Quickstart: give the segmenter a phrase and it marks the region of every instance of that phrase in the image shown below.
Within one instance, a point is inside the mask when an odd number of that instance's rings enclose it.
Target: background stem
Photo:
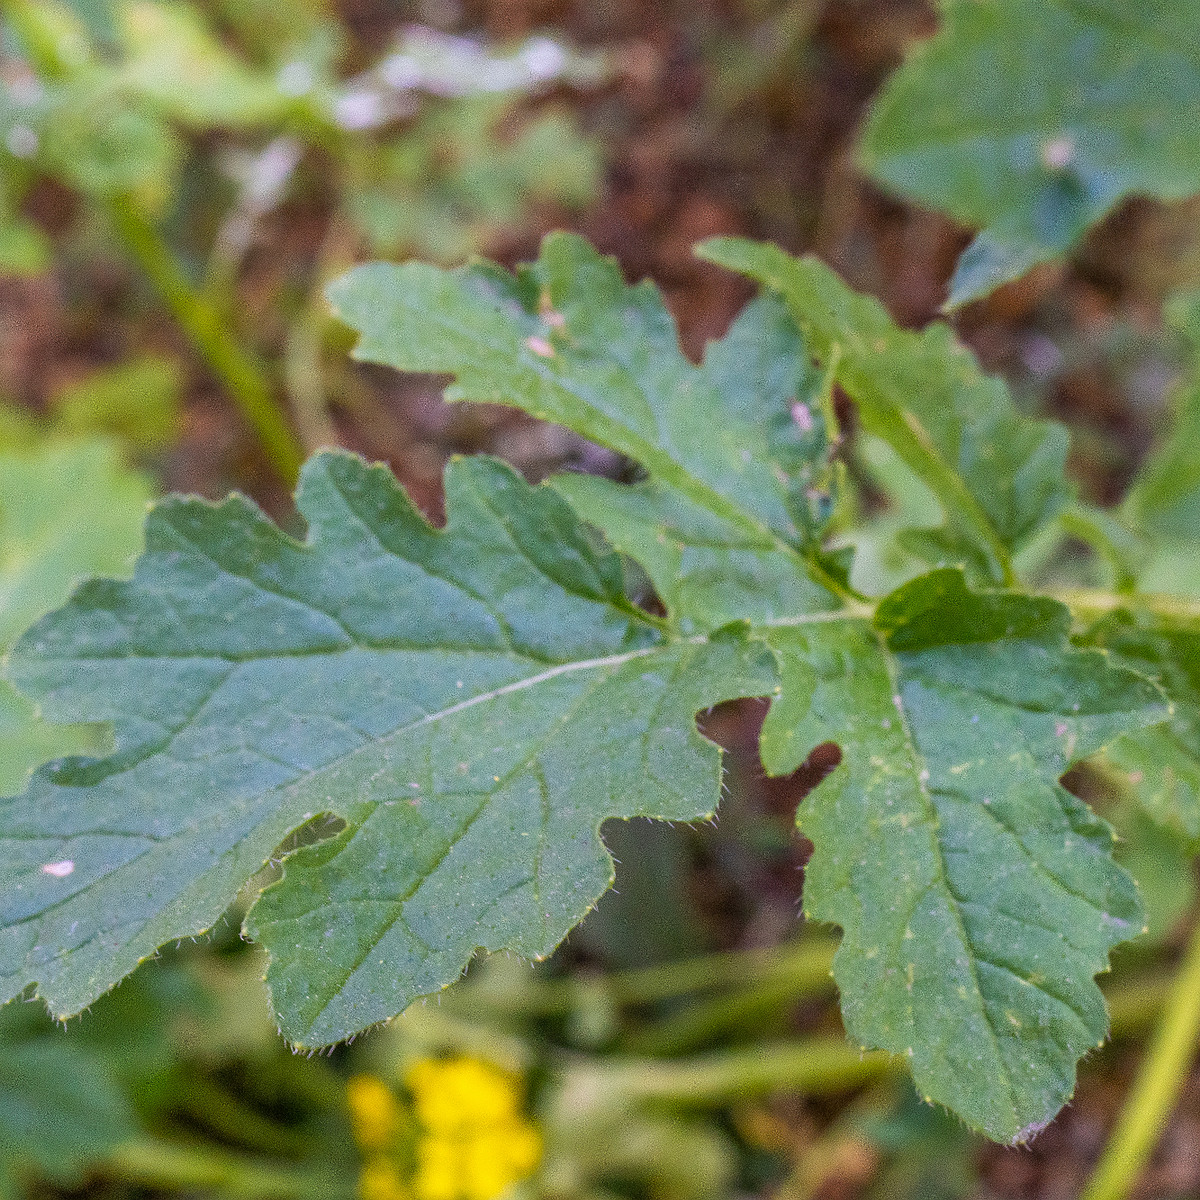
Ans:
[[[1200,1031],[1200,925],[1198,921],[1170,989],[1160,1023],[1099,1164],[1080,1200],[1121,1200],[1129,1194],[1161,1134],[1185,1082]]]
[[[160,232],[142,213],[135,200],[126,194],[90,197],[104,211],[126,249],[148,277],[191,342],[259,436],[271,464],[287,484],[293,484],[305,456],[262,369],[240,345],[214,304],[196,289]],[[32,65],[46,79],[68,79],[78,69],[78,50],[64,43],[30,0],[0,0],[0,10],[20,39]]]
[[[211,371],[217,377],[258,436],[273,467],[288,484],[295,482],[304,456],[264,373],[232,335],[218,311],[189,281],[183,269],[157,229],[143,216],[131,199],[118,194],[107,199],[105,206],[109,219],[131,257],[135,259]]]
[[[102,1168],[106,1175],[145,1187],[185,1191],[212,1190],[233,1196],[253,1197],[257,1200],[301,1200],[305,1198],[341,1200],[354,1194],[354,1180],[322,1169],[293,1165],[283,1166],[237,1154],[149,1139],[142,1139],[122,1144],[109,1155]]]

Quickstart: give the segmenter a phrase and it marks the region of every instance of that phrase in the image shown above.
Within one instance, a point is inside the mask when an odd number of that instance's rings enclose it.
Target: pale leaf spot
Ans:
[[[1045,141],[1040,148],[1040,155],[1042,163],[1048,170],[1061,171],[1071,165],[1076,153],[1076,147],[1074,141],[1068,137],[1059,137]]]
[[[65,860],[44,864],[41,869],[43,873],[58,878],[63,878],[71,874],[75,868],[74,860]]]
[[[814,427],[814,420],[810,408],[805,403],[795,402],[791,408],[791,416],[797,427],[803,432],[811,432]]]

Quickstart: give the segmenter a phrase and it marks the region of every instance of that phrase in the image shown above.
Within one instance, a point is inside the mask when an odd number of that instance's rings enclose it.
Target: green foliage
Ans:
[[[288,1038],[312,1046],[346,1037],[455,980],[477,947],[546,956],[606,889],[612,869],[596,830],[611,815],[697,820],[717,806],[720,755],[694,728],[694,713],[729,697],[773,696],[761,747],[769,771],[792,772],[819,742],[836,741],[843,761],[802,810],[801,825],[815,843],[806,910],[844,929],[835,969],[851,1036],[906,1057],[921,1091],[998,1140],[1024,1140],[1071,1096],[1076,1059],[1104,1037],[1106,1014],[1094,981],[1112,946],[1142,929],[1135,885],[1112,861],[1110,829],[1056,782],[1072,762],[1169,713],[1154,682],[1067,642],[1069,613],[1052,599],[970,589],[957,568],[921,576],[871,609],[853,597],[820,541],[838,479],[829,461],[830,382],[841,379],[947,505],[966,495],[974,506],[961,530],[993,568],[1062,501],[1059,433],[985,404],[1003,398],[943,332],[902,336],[822,270],[730,242],[707,252],[762,274],[783,299],[760,297],[697,367],[682,355],[662,299],[649,283],[631,287],[581,239],[557,235],[515,277],[485,263],[447,273],[422,264],[359,267],[331,290],[339,315],[360,332],[359,358],[454,377],[450,399],[512,404],[565,425],[635,460],[647,474],[633,487],[567,478],[535,489],[492,459],[455,460],[446,472],[447,526],[428,527],[385,469],[326,452],[306,466],[297,498],[308,539],[294,542],[245,501],[167,500],[150,514],[146,550],[130,583],[90,583],[21,639],[9,673],[57,721],[112,721],[117,753],[43,768],[0,812],[7,903],[0,941],[7,997],[34,984],[56,1014],[76,1012],[168,940],[207,928],[295,830],[303,842],[251,908],[244,929],[268,948],[271,1003]],[[624,595],[624,567],[582,524],[567,499],[647,572],[667,613],[656,618]],[[1006,438],[1004,465],[1021,462],[1029,486],[1013,493],[982,450],[980,421]],[[951,398],[936,423],[925,394]]]
[[[559,111],[545,112],[527,122],[509,140],[498,135],[503,122],[512,117],[510,97],[467,96],[435,109],[410,129],[353,159],[346,212],[364,236],[372,254],[404,257],[415,251],[441,262],[459,261],[477,250],[493,229],[517,225],[531,202],[558,202],[573,208],[586,202],[598,189],[602,169],[596,145],[582,138],[572,119]]]
[[[1197,552],[1200,547],[1200,463],[1195,452],[1200,433],[1200,294],[1187,293],[1175,296],[1167,306],[1167,320],[1181,338],[1184,350],[1184,370],[1173,392],[1170,431],[1144,463],[1123,504],[1122,513],[1126,520],[1147,537],[1152,553],[1138,576],[1144,589],[1200,598],[1200,571]]]
[[[648,478],[631,489],[582,475],[554,481],[577,509],[646,569],[661,598],[686,625],[713,628],[734,619],[771,619],[802,608],[830,606],[834,598],[810,576],[827,574],[810,559],[821,512],[831,498],[818,490],[826,441],[824,416],[812,399],[811,369],[796,332],[769,301],[748,308],[725,342],[711,348],[702,368],[694,367],[679,350],[673,324],[656,289],[647,284],[627,289],[616,267],[575,236],[551,235],[538,262],[511,277],[485,265],[446,272],[421,264],[363,266],[333,286],[330,295],[336,311],[362,335],[355,356],[406,370],[449,372],[457,378],[446,399],[509,404],[563,425],[626,455],[644,468]]]
[[[134,449],[145,452],[161,450],[177,439],[181,422],[180,404],[183,381],[179,365],[175,360],[157,355],[144,355],[112,367],[102,368],[63,388],[52,399],[52,430],[62,435],[104,434],[119,438]]]
[[[19,635],[40,616],[64,602],[75,584],[92,575],[124,573],[141,546],[140,530],[151,491],[146,480],[121,466],[114,446],[103,441],[53,442],[34,450],[0,452],[0,652],[7,651]],[[109,742],[102,727],[91,725],[52,725],[38,718],[34,706],[0,678],[0,795],[18,791],[32,767],[56,756],[104,751]]]
[[[1168,722],[1122,738],[1106,751],[1106,760],[1122,774],[1150,817],[1193,846],[1200,844],[1200,639],[1194,619],[1173,619],[1119,609],[1087,631],[1086,643],[1099,646],[1141,672],[1159,679],[1173,705],[1172,719]]]
[[[834,740],[843,762],[802,806],[798,823],[817,848],[805,872],[805,914],[841,925],[845,937],[834,963],[849,1036],[908,1057],[916,1085],[998,1140],[1025,1141],[1058,1110],[1073,1092],[1075,1060],[1104,1039],[1108,1018],[1091,976],[1106,967],[1108,949],[1142,930],[1141,908],[1132,881],[1111,862],[1112,832],[1056,781],[1070,763],[1108,743],[1131,722],[1161,719],[1156,689],[1138,675],[1113,670],[1100,655],[1072,652],[1066,641],[1070,614],[1048,599],[968,593],[959,572],[944,570],[920,578],[883,601],[871,627],[860,621],[783,627],[770,636],[780,657],[783,689],[764,726],[761,752],[768,770],[781,775],[801,765],[814,743]]]
[[[532,201],[576,206],[591,197],[599,181],[599,152],[570,115],[557,110],[526,118],[517,111],[522,99],[559,80],[587,86],[601,76],[600,64],[546,39],[534,39],[509,54],[493,54],[462,39],[441,37],[428,30],[408,33],[374,68],[350,80],[339,79],[334,68],[345,39],[337,23],[300,3],[289,19],[291,37],[272,41],[272,62],[258,62],[218,38],[196,5],[164,0],[125,0],[112,6],[105,34],[55,2],[34,6],[16,0],[17,30],[39,70],[0,90],[0,143],[18,185],[43,172],[97,199],[131,192],[146,210],[161,213],[178,191],[178,174],[188,155],[187,134],[218,131],[244,140],[270,135],[286,139],[297,158],[307,150],[334,155],[337,203],[374,253],[420,252],[446,261],[474,252],[493,231],[521,222]],[[0,222],[0,261],[15,271],[31,271],[46,260],[31,226],[10,218]],[[281,180],[249,179],[254,215],[278,202],[295,161]],[[251,13],[232,15],[250,43],[261,30]]]
[[[40,623],[14,655],[12,673],[59,720],[113,720],[119,755],[105,766],[65,765],[46,771],[5,811],[6,859],[24,864],[9,893],[23,918],[6,929],[4,991],[13,996],[36,978],[55,1012],[75,1012],[167,940],[210,926],[288,832],[323,811],[348,822],[342,836],[291,857],[283,882],[265,894],[250,919],[274,958],[268,977],[281,1022],[291,1038],[316,1045],[346,1036],[456,978],[477,944],[547,954],[607,886],[612,870],[593,832],[606,815],[702,816],[716,805],[717,755],[691,728],[692,713],[721,699],[770,688],[763,652],[735,634],[700,644],[665,638],[621,597],[619,564],[594,553],[563,501],[485,460],[463,461],[448,475],[449,526],[441,535],[424,524],[385,470],[327,454],[308,467],[298,503],[310,524],[309,542],[298,547],[244,503],[171,501],[155,510],[147,526],[148,552],[130,585],[92,584],[78,593],[63,619]],[[314,973],[308,948],[316,940],[321,967]],[[43,867],[70,861],[61,878]],[[72,813],[64,827],[48,811]]]
[[[943,528],[909,532],[905,548],[934,565],[961,565],[985,583],[1012,583],[1011,555],[1063,507],[1070,493],[1063,472],[1068,438],[1063,427],[1018,416],[1002,380],[982,375],[972,356],[943,324],[935,322],[918,334],[897,329],[877,301],[854,293],[832,272],[814,259],[795,260],[774,246],[722,238],[700,247],[701,256],[746,274],[782,298],[815,355],[856,402],[864,429],[886,441],[942,504],[947,524]]]
[[[1200,5],[1194,0],[1148,0],[1133,6],[1118,0],[1009,0],[1005,3],[944,0],[941,30],[912,53],[876,101],[859,147],[862,165],[885,186],[983,230],[958,263],[948,303],[951,308],[977,298],[1036,264],[1069,250],[1086,229],[1132,192],[1179,200],[1200,190],[1200,157],[1193,131],[1200,117]]]
[[[134,1133],[137,1128],[129,1103],[107,1063],[96,1052],[39,1028],[23,1029],[10,1009],[0,1021],[0,1198],[16,1200],[26,1176],[35,1175],[63,1187],[78,1187],[83,1181],[83,1171],[91,1162]]]

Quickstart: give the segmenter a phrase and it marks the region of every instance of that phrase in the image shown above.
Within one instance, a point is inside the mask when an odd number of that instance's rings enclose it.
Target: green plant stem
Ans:
[[[100,1168],[105,1175],[148,1188],[181,1191],[211,1190],[232,1196],[242,1196],[259,1200],[299,1200],[348,1197],[354,1194],[354,1180],[321,1168],[277,1164],[208,1148],[178,1145],[162,1140],[140,1139],[124,1143],[110,1153]]]
[[[299,1130],[289,1128],[267,1118],[239,1097],[221,1087],[206,1075],[197,1074],[179,1080],[174,1087],[174,1101],[182,1111],[224,1140],[248,1149],[268,1154],[302,1155],[309,1142],[307,1135]]]
[[[1200,925],[1198,921],[1171,986],[1161,1020],[1105,1150],[1081,1200],[1122,1200],[1130,1193],[1161,1134],[1185,1082],[1200,1034]]]
[[[633,1034],[623,1042],[623,1048],[631,1052],[658,1056],[683,1054],[728,1031],[752,1027],[776,1013],[785,1011],[798,1000],[831,995],[835,989],[831,973],[831,948],[823,944],[809,946],[774,961],[766,961],[743,977],[735,990],[694,1004]]]
[[[1200,620],[1200,601],[1168,595],[1149,593],[1126,593],[1087,589],[1068,589],[1047,593],[1065,604],[1079,615],[1096,619],[1120,607],[1149,613],[1170,621],[1188,622]]]
[[[463,1010],[503,1010],[541,1016],[565,1015],[577,1007],[583,995],[598,991],[616,1004],[630,1006],[650,1004],[673,999],[692,993],[739,986],[752,989],[769,980],[790,979],[793,983],[792,995],[817,994],[830,989],[829,971],[837,941],[824,935],[811,935],[773,948],[715,953],[653,966],[597,975],[582,973],[556,980],[506,976],[494,981],[485,974],[446,999],[445,1003]]]
[[[597,1085],[607,1097],[631,1101],[660,1101],[687,1106],[725,1103],[739,1097],[781,1090],[792,1090],[811,1095],[837,1094],[887,1074],[903,1071],[903,1061],[878,1052],[860,1052],[839,1036],[818,1036],[799,1039],[757,1043],[746,1048],[718,1051],[681,1060],[668,1060],[616,1057],[579,1070],[589,1085]]]
[[[274,468],[289,485],[295,481],[305,456],[260,368],[238,343],[214,306],[194,287],[158,230],[147,220],[129,197],[119,195],[106,198],[105,209],[111,223],[126,249],[154,285],[180,326],[258,435]]]
[[[618,1001],[625,1004],[651,1003],[672,998],[691,992],[741,984],[753,986],[767,978],[785,976],[795,979],[800,987],[806,987],[816,981],[822,989],[827,987],[836,940],[823,935],[805,937],[778,947],[721,953],[614,973],[604,980]]]
[[[884,1076],[904,1075],[906,1062],[879,1052],[861,1052],[839,1036],[819,1035],[752,1044],[671,1061],[619,1055],[577,1068],[583,1084],[611,1090],[605,1093],[625,1100],[669,1102],[686,1106],[720,1104],[743,1096],[790,1089],[810,1095],[838,1094]],[[1132,1035],[1155,1019],[1169,988],[1160,974],[1128,981],[1108,991],[1114,1035]],[[1200,1010],[1200,967],[1192,966],[1192,1002]],[[1179,993],[1180,976],[1169,985],[1172,997]]]
[[[257,433],[274,468],[288,485],[294,483],[305,456],[261,368],[239,344],[216,307],[195,288],[167,243],[130,196],[118,194],[94,198],[105,212],[116,234],[158,291],[187,336]],[[11,24],[36,70],[47,79],[68,79],[79,66],[80,49],[59,36],[31,0],[0,0],[0,12]]]

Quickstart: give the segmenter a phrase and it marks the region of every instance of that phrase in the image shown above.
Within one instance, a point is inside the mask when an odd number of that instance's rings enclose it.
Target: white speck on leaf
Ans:
[[[44,864],[41,869],[43,873],[58,878],[63,878],[71,874],[75,870],[75,865],[74,861],[69,859],[56,862]]]
[[[815,425],[812,413],[808,406],[804,403],[796,402],[791,406],[791,415],[794,422],[801,431],[806,433],[811,431]]]
[[[9,131],[5,139],[5,144],[10,153],[16,157],[25,159],[30,158],[37,153],[40,143],[39,135],[28,126],[21,124],[15,124]]]
[[[1071,165],[1076,153],[1076,147],[1073,139],[1064,136],[1048,140],[1041,145],[1040,152],[1041,161],[1048,170],[1061,171]]]

